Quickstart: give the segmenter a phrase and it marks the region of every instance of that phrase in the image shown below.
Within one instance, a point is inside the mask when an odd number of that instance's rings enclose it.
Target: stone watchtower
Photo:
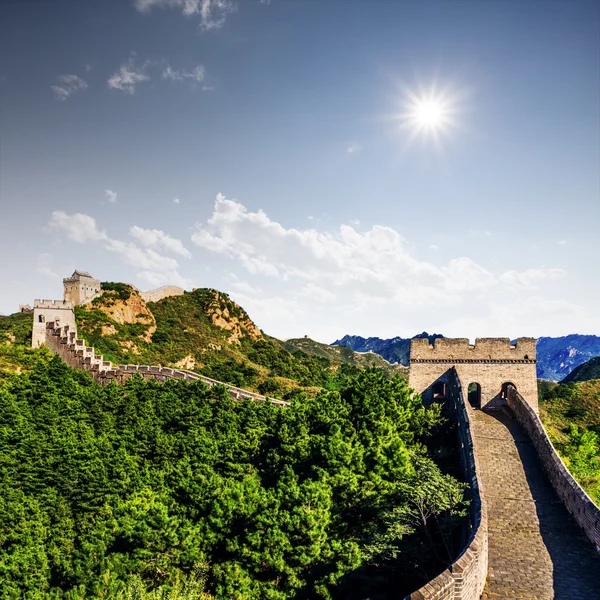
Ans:
[[[506,404],[506,391],[509,384],[513,385],[537,414],[538,400],[536,366],[536,340],[532,338],[519,338],[513,346],[508,338],[478,338],[472,346],[467,339],[437,338],[431,346],[428,339],[411,339],[409,382],[410,387],[422,395],[425,402],[445,398],[448,392],[447,387],[451,380],[451,373],[455,372],[461,384],[464,396],[475,408],[497,408]]]
[[[71,277],[63,279],[64,291],[64,300],[41,300],[37,299],[34,301],[33,318],[32,347],[37,348],[45,344],[46,340],[46,323],[54,322],[56,328],[68,325],[74,330],[76,329],[74,307],[90,300],[97,296],[101,291],[100,281],[95,279],[87,272],[75,270]]]
[[[87,272],[75,270],[72,276],[63,279],[64,291],[64,300],[72,302],[76,306],[87,302],[100,293],[101,289],[100,281],[95,279]]]
[[[34,302],[33,317],[32,348],[38,348],[45,344],[46,340],[46,324],[50,322],[54,322],[56,327],[67,325],[75,329],[74,303],[70,301],[52,300],[42,300],[36,299]]]

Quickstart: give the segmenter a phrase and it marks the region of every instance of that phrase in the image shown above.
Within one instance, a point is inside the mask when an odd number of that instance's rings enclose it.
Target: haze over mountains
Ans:
[[[592,358],[600,356],[600,336],[572,334],[567,336],[557,337],[540,337],[537,341],[537,375],[539,379],[559,381],[565,378],[575,369]],[[374,337],[365,338],[360,336],[347,335],[331,344],[335,346],[346,346],[357,352],[366,352],[371,351],[379,354],[392,363],[398,363],[408,367],[410,347],[410,338],[397,337],[386,339]],[[431,342],[436,338],[445,336],[438,334],[429,334],[425,332],[413,337],[420,338],[428,337]]]

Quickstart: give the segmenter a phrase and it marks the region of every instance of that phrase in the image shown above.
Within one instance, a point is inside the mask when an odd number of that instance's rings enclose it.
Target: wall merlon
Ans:
[[[58,309],[73,310],[74,306],[73,302],[69,301],[62,300],[36,299],[34,302],[34,309],[38,308],[43,309],[43,308],[52,309]]]
[[[472,346],[467,338],[437,338],[432,346],[426,338],[416,338],[411,341],[411,349],[410,356],[411,360],[444,358],[445,359],[468,360],[536,360],[536,340],[532,338],[519,338],[513,346],[509,338],[477,338]]]

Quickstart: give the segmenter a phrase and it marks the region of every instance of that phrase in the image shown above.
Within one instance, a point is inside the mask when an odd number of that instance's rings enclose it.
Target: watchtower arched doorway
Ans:
[[[502,384],[501,391],[501,397],[503,400],[507,400],[508,396],[508,391],[509,387],[513,387],[516,391],[517,387],[511,382],[506,382]]]
[[[481,409],[481,384],[474,382],[469,384],[468,389],[468,400],[471,406],[475,409]]]

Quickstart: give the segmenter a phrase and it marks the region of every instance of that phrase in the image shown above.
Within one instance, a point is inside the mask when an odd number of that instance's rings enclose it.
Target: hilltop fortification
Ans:
[[[57,328],[67,325],[74,329],[75,325],[74,307],[87,304],[102,294],[101,282],[91,276],[90,272],[75,270],[71,276],[63,279],[64,300],[35,299],[33,310],[27,304],[19,307],[21,312],[33,312],[32,348],[37,348],[45,344],[46,340],[47,323],[54,322]],[[133,286],[145,302],[156,302],[166,297],[182,295],[185,291],[181,288],[174,286],[165,286],[146,292],[141,292]]]

